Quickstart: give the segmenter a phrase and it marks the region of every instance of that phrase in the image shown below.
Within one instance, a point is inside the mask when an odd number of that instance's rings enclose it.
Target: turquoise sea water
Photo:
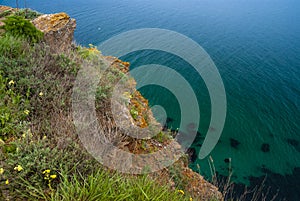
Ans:
[[[84,45],[91,43],[96,45],[122,32],[139,28],[161,28],[176,31],[189,37],[197,42],[204,48],[214,61],[224,82],[227,98],[227,116],[225,126],[220,140],[211,154],[218,173],[224,175],[228,173],[228,164],[223,160],[230,157],[233,171],[234,182],[255,185],[267,174],[267,185],[271,186],[273,190],[280,189],[280,196],[292,201],[300,200],[300,47],[300,2],[285,0],[262,1],[254,0],[247,1],[229,0],[189,0],[185,1],[173,0],[109,0],[87,0],[83,1],[75,0],[70,1],[64,0],[27,0],[27,6],[44,13],[66,12],[78,21],[75,36],[77,43]],[[174,56],[164,52],[142,51],[122,57],[123,59],[132,62],[131,69],[146,64],[155,63],[167,65],[177,70],[182,74],[189,77],[200,103],[201,119],[198,138],[194,143],[193,148],[198,152],[209,126],[210,116],[210,102],[208,92],[203,81],[185,62]],[[150,104],[159,104],[165,107],[170,119],[169,126],[173,128],[178,127],[180,111],[174,97],[165,90],[157,87],[151,87],[140,90],[150,100]],[[209,178],[210,174],[206,157],[203,161],[198,159],[190,166],[198,171],[197,164],[201,165],[199,170]],[[0,4],[15,6],[15,2],[10,0],[0,0]],[[269,151],[264,152],[260,149],[264,143],[269,145]],[[163,79],[173,79],[167,77]]]

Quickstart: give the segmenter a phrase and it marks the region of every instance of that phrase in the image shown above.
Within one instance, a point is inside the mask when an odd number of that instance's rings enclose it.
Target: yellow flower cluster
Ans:
[[[51,170],[50,169],[46,169],[48,170],[43,171],[44,176],[45,175],[44,179],[47,180],[48,180],[54,179],[58,176],[54,174],[50,175]]]
[[[0,174],[1,176],[4,172],[4,168],[0,168]],[[6,186],[7,185],[9,184],[9,180],[7,179],[5,182]]]
[[[131,99],[132,97],[131,93],[129,92],[124,92],[123,95],[125,98]]]
[[[0,174],[1,176],[4,172],[4,169],[2,168],[0,168]]]
[[[19,172],[23,170],[23,167],[20,165],[17,166],[13,169],[17,171]]]
[[[184,191],[180,189],[181,190],[177,190],[178,193],[182,195],[186,194],[185,193]],[[191,197],[190,196],[189,201],[193,201],[193,198]]]
[[[178,194],[179,193],[183,195],[185,194],[183,190],[178,190]]]
[[[16,83],[12,80],[10,80],[8,84],[11,85],[15,84]]]
[[[26,109],[25,111],[24,109],[24,112],[27,116],[30,112],[30,111]]]
[[[42,172],[42,173],[44,176],[44,180],[47,180],[48,182],[48,186],[50,190],[52,190],[51,183],[53,179],[57,178],[57,175],[53,174],[50,174],[51,170],[49,169],[47,169]]]
[[[58,176],[56,175],[50,175],[51,180],[52,179],[54,179]]]
[[[89,44],[89,46],[88,51],[92,53],[100,54],[101,53],[97,48],[97,47],[92,44]]]
[[[29,137],[30,139],[33,135],[30,128],[26,130],[22,135],[23,138]]]

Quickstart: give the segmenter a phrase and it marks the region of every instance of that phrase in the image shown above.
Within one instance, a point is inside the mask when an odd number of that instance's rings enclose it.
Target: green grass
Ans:
[[[39,41],[43,38],[43,32],[35,28],[35,27],[30,21],[26,19],[22,16],[15,15],[11,15],[11,16],[6,17],[6,19],[2,21],[5,23],[1,28],[3,28],[7,34],[11,35],[15,37],[20,37],[25,39],[32,43],[35,43]]]
[[[167,201],[172,200],[186,200],[188,198],[174,191],[171,191],[169,186],[165,185],[159,185],[153,180],[151,180],[147,175],[141,176],[126,176],[116,173],[110,173],[106,170],[100,169],[86,178],[76,176],[69,180],[67,173],[62,175],[62,180],[63,180],[58,189],[51,197],[51,200],[76,201],[76,200],[81,201],[85,200],[88,201],[93,201],[126,200],[146,200],[159,201],[163,200]]]

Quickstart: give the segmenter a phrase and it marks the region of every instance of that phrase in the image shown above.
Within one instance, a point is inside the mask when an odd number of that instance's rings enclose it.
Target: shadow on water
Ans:
[[[283,175],[275,173],[264,167],[261,167],[261,170],[264,174],[264,176],[256,177],[250,176],[246,178],[251,182],[249,186],[239,183],[233,183],[232,182],[230,186],[226,186],[229,177],[221,175],[216,171],[217,179],[217,184],[220,190],[225,189],[225,200],[233,200],[231,199],[242,201],[259,201],[263,200],[268,201],[295,201],[300,200],[300,193],[298,190],[300,186],[300,167],[294,168],[293,173],[288,175]]]

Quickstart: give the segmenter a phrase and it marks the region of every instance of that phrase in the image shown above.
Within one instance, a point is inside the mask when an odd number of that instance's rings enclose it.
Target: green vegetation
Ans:
[[[8,79],[3,77],[0,71],[0,99],[4,101],[0,101],[0,134],[1,132],[0,139],[3,140],[8,140],[12,136],[16,135],[18,133],[22,132],[26,126],[26,119],[29,113],[28,112],[29,101],[28,100],[28,92],[23,96],[15,92],[14,87],[16,83],[12,80],[8,81]]]
[[[71,182],[66,175],[62,175],[63,179],[60,189],[53,195],[54,200],[64,200],[68,201],[79,200],[100,201],[115,200],[151,200],[155,201],[166,200],[183,200],[184,196],[178,193],[170,193],[169,187],[165,185],[162,186],[145,176],[135,177],[137,178],[122,175],[115,173],[116,174],[111,174],[103,170],[99,170],[89,176],[85,179],[81,177],[74,177]]]
[[[24,18],[30,20],[34,19],[42,14],[38,12],[30,9],[24,8],[26,9],[18,9],[14,14],[14,15],[23,17]]]
[[[100,65],[94,58],[101,54],[94,47],[86,48],[79,47],[72,51],[53,54],[49,51],[49,47],[40,40],[42,35],[30,22],[19,16],[9,16],[5,21],[4,32],[0,37],[0,180],[0,200],[101,200],[190,200],[188,194],[176,191],[176,186],[172,189],[167,183],[159,184],[157,180],[146,175],[138,176],[123,175],[106,169],[87,153],[80,143],[72,121],[71,105],[72,89],[78,70],[83,67],[83,62],[89,62],[94,65]],[[107,74],[105,82],[99,84],[96,101],[98,114],[102,115],[106,110],[113,83],[120,79],[124,74],[115,69],[111,69]],[[115,129],[109,128],[111,132]]]
[[[6,17],[6,19],[2,21],[6,24],[1,27],[4,29],[6,33],[15,37],[19,37],[24,38],[28,40],[32,43],[34,43],[38,42],[42,39],[43,35],[43,33],[39,30],[37,30],[33,24],[28,20],[27,20],[21,16],[13,15]]]
[[[0,18],[7,16],[13,13],[11,12],[13,11],[8,10],[6,11],[5,11],[1,13],[0,14]]]
[[[155,136],[154,135],[154,139],[155,139],[159,142],[161,143],[169,140],[172,139],[171,133],[172,135],[171,131],[163,132],[162,131],[160,132]]]

